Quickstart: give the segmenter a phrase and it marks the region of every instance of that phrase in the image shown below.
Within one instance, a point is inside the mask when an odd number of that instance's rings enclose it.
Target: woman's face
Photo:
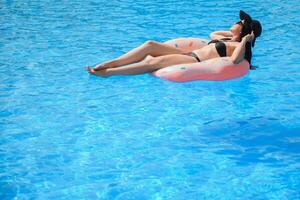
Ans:
[[[242,31],[242,25],[243,21],[236,23],[235,24],[231,26],[230,30],[233,35],[236,36],[240,36],[240,35]]]

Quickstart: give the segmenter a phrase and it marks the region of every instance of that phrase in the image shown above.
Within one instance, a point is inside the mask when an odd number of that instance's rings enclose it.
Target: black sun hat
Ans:
[[[262,28],[261,23],[257,20],[253,20],[250,16],[250,15],[245,12],[241,10],[240,9],[240,13],[239,13],[241,21],[242,20],[244,20],[242,31],[241,37],[243,37],[248,34],[250,34],[253,30],[255,37],[252,41],[252,47],[254,47],[255,42],[256,38],[260,36],[262,32]]]

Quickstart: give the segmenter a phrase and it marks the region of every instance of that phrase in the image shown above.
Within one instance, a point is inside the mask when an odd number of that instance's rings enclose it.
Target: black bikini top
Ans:
[[[220,57],[226,57],[226,46],[224,42],[222,41],[225,40],[230,40],[230,38],[224,38],[221,40],[216,40],[218,39],[212,40],[207,44],[215,43],[215,46],[218,53]]]
[[[207,44],[215,43],[215,46],[217,51],[220,56],[221,57],[225,57],[226,55],[226,46],[224,42],[225,41],[231,40],[231,38],[223,38],[220,40],[216,40],[218,39],[212,40]],[[252,56],[251,47],[250,43],[247,43],[246,46],[246,50],[244,58],[250,63],[250,68],[251,70],[255,70],[257,67],[251,65],[251,58]]]

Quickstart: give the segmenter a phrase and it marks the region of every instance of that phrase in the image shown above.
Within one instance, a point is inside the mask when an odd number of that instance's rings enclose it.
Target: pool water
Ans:
[[[277,0],[269,1],[249,0],[242,2],[235,0],[227,2],[221,1],[140,1],[43,1],[15,1],[5,0],[0,2],[0,192],[0,200],[15,199],[150,199],[156,200],[169,199],[242,199],[300,199],[300,94],[299,73],[300,61],[299,24],[300,5],[297,1]],[[238,13],[241,8],[260,21],[263,26],[262,36],[257,39],[253,54],[253,63],[258,69],[241,78],[222,82],[196,81],[181,83],[168,82],[146,74],[133,76],[115,76],[104,78],[88,75],[85,70],[85,64],[93,65],[119,56],[149,40],[163,41],[181,37],[192,37],[207,38],[212,31],[227,29],[239,19]]]

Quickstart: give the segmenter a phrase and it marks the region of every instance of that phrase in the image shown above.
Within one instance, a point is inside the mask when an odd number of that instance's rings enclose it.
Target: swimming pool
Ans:
[[[300,199],[300,123],[299,86],[300,44],[297,40],[300,31],[299,16],[300,5],[295,1],[245,1],[241,3],[235,0],[226,3],[222,1],[126,1],[63,1],[59,3],[48,1],[16,2],[7,0],[0,3],[0,66],[0,199],[179,199]],[[241,8],[263,23],[263,35],[257,39],[252,63],[260,67],[243,78],[221,82],[197,81],[178,84],[161,80],[146,74],[135,76],[116,76],[105,79],[87,75],[84,65],[98,63],[120,55],[148,40],[164,41],[180,37],[195,37],[206,38],[211,31],[229,28],[232,23],[239,20],[238,12]]]

